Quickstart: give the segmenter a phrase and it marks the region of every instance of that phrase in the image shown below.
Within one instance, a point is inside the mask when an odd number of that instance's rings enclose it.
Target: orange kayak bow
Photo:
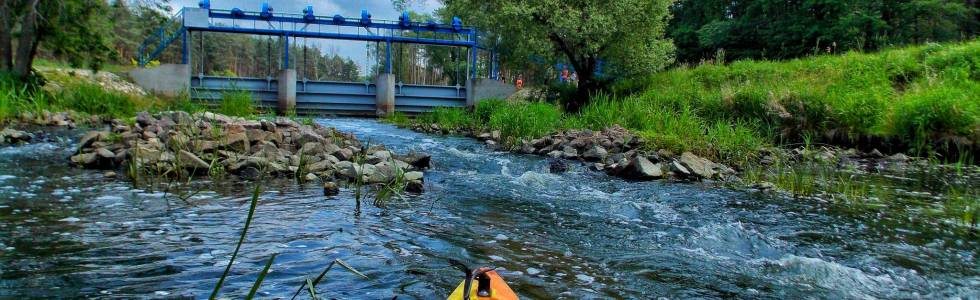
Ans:
[[[519,298],[498,273],[491,268],[483,267],[471,271],[465,265],[456,261],[451,262],[466,273],[466,277],[456,288],[446,300],[518,300]],[[475,286],[472,281],[476,281]]]

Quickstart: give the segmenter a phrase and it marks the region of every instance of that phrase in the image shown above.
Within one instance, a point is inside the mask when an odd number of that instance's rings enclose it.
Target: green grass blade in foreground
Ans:
[[[268,273],[277,255],[278,254],[273,254],[268,261],[266,265],[262,271],[259,275],[249,293],[246,297],[247,300],[253,299],[261,284]]]
[[[255,211],[257,205],[260,189],[258,185],[254,189],[248,214],[245,223],[244,227],[241,233],[240,238],[229,262],[214,289],[209,297],[212,300],[216,298],[231,268],[244,241]]]
[[[334,260],[342,266],[353,273],[365,279],[369,279],[369,277],[358,271],[352,267],[344,261],[339,259]]]
[[[317,299],[317,298],[314,287],[315,285],[311,282],[309,278],[306,278],[306,284],[309,288],[308,290],[311,297],[311,299]]]
[[[312,281],[312,285],[307,278],[307,282],[304,282],[301,286],[294,294],[291,299],[295,299],[302,290],[309,285],[310,285],[310,289],[315,289],[316,284],[318,284],[329,270],[335,265],[336,261],[337,260],[334,260],[320,273],[318,277]]]

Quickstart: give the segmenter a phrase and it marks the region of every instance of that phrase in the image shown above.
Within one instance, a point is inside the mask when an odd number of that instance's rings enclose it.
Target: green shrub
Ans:
[[[472,126],[476,125],[471,115],[466,110],[462,108],[441,107],[435,109],[429,113],[423,114],[418,117],[418,121],[425,124],[437,124],[442,128],[452,130],[469,128]]]
[[[538,138],[556,131],[560,128],[562,121],[562,112],[560,108],[553,104],[545,103],[517,103],[501,102],[501,104],[495,106],[494,110],[490,114],[487,124],[491,129],[500,130],[503,137],[508,137],[508,143],[515,143],[522,139]]]
[[[250,92],[242,90],[234,90],[230,91],[222,92],[219,108],[219,113],[230,116],[253,118],[257,115],[257,111],[255,107],[255,103]]]
[[[917,86],[899,100],[890,118],[891,126],[891,133],[903,140],[909,141],[909,146],[918,152],[937,147],[941,148],[955,147],[948,142],[956,142],[957,137],[966,139],[976,143],[980,130],[980,101],[977,97],[980,93],[980,83],[974,81],[951,84],[938,84],[934,86]]]
[[[103,87],[95,84],[83,83],[79,83],[63,87],[61,91],[56,93],[52,100],[53,104],[62,109],[67,109],[91,114],[95,114],[113,117],[128,117],[133,115],[138,111],[147,109],[152,103],[147,99],[137,97],[117,92],[106,91]]]

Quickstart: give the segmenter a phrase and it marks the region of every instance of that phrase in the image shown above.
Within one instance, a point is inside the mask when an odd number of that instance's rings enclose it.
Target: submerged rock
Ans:
[[[164,174],[180,174],[187,170],[193,170],[199,175],[210,171],[212,162],[242,179],[253,180],[267,176],[294,176],[312,181],[318,179],[329,180],[338,178],[347,180],[364,179],[369,183],[388,183],[404,172],[408,172],[411,181],[422,181],[422,173],[413,171],[429,168],[432,156],[420,153],[397,156],[378,144],[366,150],[367,160],[372,164],[354,163],[363,146],[353,135],[339,132],[317,124],[304,125],[286,118],[256,121],[210,113],[163,112],[155,114],[143,112],[136,115],[136,123],[131,125],[123,120],[112,120],[113,131],[90,131],[81,138],[76,152],[70,159],[73,165],[86,168],[113,169],[123,165],[141,167],[146,171]]]
[[[34,135],[27,132],[8,128],[0,131],[0,145],[5,144],[13,144],[24,143],[29,142],[34,139]]]
[[[630,161],[620,175],[627,178],[633,179],[648,180],[659,179],[663,178],[663,172],[662,165],[653,163],[645,157],[636,157]]]
[[[556,159],[552,158],[554,159],[549,159],[549,169],[550,173],[558,174],[567,172],[568,171],[568,167],[567,163],[559,159]]]
[[[323,191],[325,196],[331,196],[339,194],[340,189],[339,188],[339,187],[336,183],[332,181],[328,181],[328,182],[323,183]]]
[[[714,178],[715,174],[714,168],[715,168],[714,163],[709,160],[700,157],[688,152],[684,152],[681,156],[679,161],[693,174],[701,178],[709,179]]]

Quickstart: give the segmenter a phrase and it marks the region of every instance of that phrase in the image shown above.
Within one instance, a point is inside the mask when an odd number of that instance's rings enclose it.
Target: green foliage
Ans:
[[[877,54],[848,53],[840,56],[822,56],[783,62],[739,61],[726,66],[707,64],[692,68],[679,68],[644,78],[625,82],[612,90],[634,94],[615,104],[623,108],[594,112],[586,107],[581,117],[594,123],[598,120],[613,120],[628,128],[641,128],[645,107],[664,107],[676,110],[688,109],[704,120],[726,120],[730,125],[739,123],[774,142],[799,142],[803,136],[812,136],[815,142],[854,144],[861,140],[885,140],[902,150],[944,150],[976,144],[980,132],[980,102],[975,99],[980,92],[980,40],[961,44],[930,45],[885,51]]]
[[[221,95],[221,101],[218,110],[218,112],[225,115],[250,118],[254,118],[257,113],[255,106],[255,102],[250,92],[242,90],[233,90],[224,92]]]
[[[507,137],[509,143],[516,143],[520,140],[540,137],[553,132],[560,128],[563,114],[560,108],[554,105],[546,103],[516,103],[506,102],[502,100],[491,100],[490,102],[498,102],[485,107],[492,107],[493,111],[489,115],[486,125],[491,129],[496,130],[500,130],[502,136]]]
[[[471,116],[467,113],[465,109],[441,107],[435,109],[430,113],[420,115],[417,120],[425,124],[437,124],[443,128],[449,130],[469,128],[475,125]]]
[[[783,59],[800,57],[820,53],[842,53],[853,50],[876,50],[895,45],[915,44],[930,41],[954,41],[970,39],[980,34],[980,9],[970,1],[948,0],[882,0],[876,1],[856,0],[800,1],[789,4],[784,1],[760,0],[737,1],[723,0],[681,0],[670,8],[673,15],[668,32],[678,48],[678,60],[690,63],[708,60],[776,58]],[[722,53],[729,58],[717,57]]]
[[[58,107],[74,111],[113,117],[129,117],[133,115],[138,111],[150,106],[147,99],[137,97],[117,92],[107,91],[100,86],[95,84],[83,83],[78,83],[65,87],[51,98],[51,102]]]
[[[673,1],[669,0],[565,1],[555,0],[527,1],[509,0],[505,1],[449,0],[443,13],[461,16],[465,20],[472,22],[483,31],[490,32],[487,40],[498,41],[500,48],[509,50],[504,60],[518,69],[526,69],[527,57],[532,55],[542,57],[553,58],[570,63],[579,74],[578,97],[571,98],[567,105],[573,111],[577,110],[589,100],[588,96],[600,90],[604,82],[594,76],[600,59],[607,62],[603,72],[615,77],[626,77],[649,73],[663,69],[673,61],[673,46],[664,36],[667,21],[669,17],[668,7]]]

